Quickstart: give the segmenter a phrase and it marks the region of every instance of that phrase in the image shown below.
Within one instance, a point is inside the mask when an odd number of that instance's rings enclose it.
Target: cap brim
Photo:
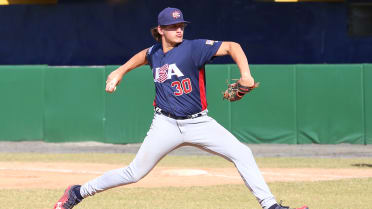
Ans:
[[[192,22],[181,20],[183,21],[179,21],[175,20],[176,21],[173,21],[169,23],[165,24],[161,24],[162,26],[166,26],[180,23],[187,23],[188,24]]]

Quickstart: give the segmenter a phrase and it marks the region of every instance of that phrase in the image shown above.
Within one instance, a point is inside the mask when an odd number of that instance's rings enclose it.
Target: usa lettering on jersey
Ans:
[[[161,67],[155,68],[155,75],[154,82],[157,82],[162,83],[166,81],[167,80],[173,78],[171,77],[175,75],[178,77],[184,76],[184,75],[181,71],[177,66],[176,64],[169,64],[171,65],[166,64]]]

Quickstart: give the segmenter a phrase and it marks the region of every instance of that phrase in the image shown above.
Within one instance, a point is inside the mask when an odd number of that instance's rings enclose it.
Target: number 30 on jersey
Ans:
[[[186,78],[181,81],[182,82],[178,81],[173,81],[171,84],[172,87],[175,87],[176,91],[174,93],[175,96],[181,96],[181,95],[190,93],[192,91],[192,87],[191,83],[190,78]]]

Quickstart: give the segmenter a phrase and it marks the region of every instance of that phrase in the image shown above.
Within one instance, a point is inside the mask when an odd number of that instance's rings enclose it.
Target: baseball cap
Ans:
[[[189,22],[184,20],[183,17],[181,10],[174,8],[167,7],[160,12],[158,16],[158,25],[170,25],[180,23],[191,23]]]

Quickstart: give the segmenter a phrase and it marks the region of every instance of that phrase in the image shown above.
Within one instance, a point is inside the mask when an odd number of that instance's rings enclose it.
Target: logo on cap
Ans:
[[[176,19],[180,18],[180,16],[181,16],[179,11],[177,10],[175,10],[172,14],[173,18]]]

